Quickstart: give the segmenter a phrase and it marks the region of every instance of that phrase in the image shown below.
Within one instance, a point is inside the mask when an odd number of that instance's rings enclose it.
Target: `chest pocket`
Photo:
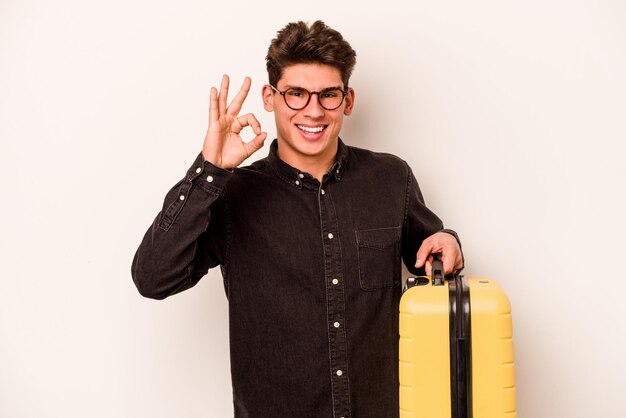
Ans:
[[[362,230],[356,230],[356,237],[360,286],[364,290],[373,290],[396,286],[400,286],[401,280],[401,267],[400,262],[401,254],[400,249],[401,227],[396,227]]]

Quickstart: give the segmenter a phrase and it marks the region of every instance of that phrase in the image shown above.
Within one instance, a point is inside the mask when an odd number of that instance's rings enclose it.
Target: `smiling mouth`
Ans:
[[[321,132],[325,129],[326,129],[327,125],[310,126],[300,125],[296,125],[300,130],[306,133],[313,134]]]

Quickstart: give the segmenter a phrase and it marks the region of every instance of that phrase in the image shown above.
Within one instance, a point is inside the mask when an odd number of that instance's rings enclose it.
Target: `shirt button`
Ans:
[[[198,167],[195,171],[196,173],[200,173],[202,171],[201,167]]]
[[[333,279],[332,281],[333,285],[337,285],[339,282],[339,280],[337,279]]]
[[[300,173],[299,172],[298,176],[301,180],[302,179],[304,178],[304,174]]]
[[[342,370],[337,370],[336,373],[337,376],[342,376],[343,373]]]
[[[299,185],[300,183],[297,179],[295,182],[296,185]]]
[[[325,190],[323,189],[321,189],[321,194],[324,195],[325,194]]]
[[[181,201],[185,199],[185,196],[184,195],[180,195],[179,198]]]
[[[213,182],[214,179],[210,174],[207,178],[207,180],[209,183]]]
[[[329,233],[328,236],[329,239],[333,239],[333,237],[334,237],[332,233]]]
[[[333,324],[335,328],[339,328],[340,327],[340,323],[338,322],[334,322],[334,324]]]

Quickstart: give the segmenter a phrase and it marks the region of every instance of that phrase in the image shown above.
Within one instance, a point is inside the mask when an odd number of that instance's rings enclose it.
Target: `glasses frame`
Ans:
[[[317,95],[318,104],[324,109],[330,111],[338,109],[343,103],[350,89],[342,90],[343,89],[333,87],[324,89],[317,91],[310,91],[304,88],[300,87],[292,87],[282,91],[278,89],[275,86],[268,84],[274,91],[280,94],[283,98],[287,107],[293,110],[301,110],[307,107],[310,102],[312,95]],[[299,108],[295,108],[289,105],[285,95],[287,91],[296,89],[301,90],[308,92],[308,98],[306,102],[303,106]],[[341,101],[338,106],[332,108],[328,108],[324,106],[321,102],[320,98],[320,94],[326,91],[330,91],[331,90],[338,90],[342,93],[342,97]]]

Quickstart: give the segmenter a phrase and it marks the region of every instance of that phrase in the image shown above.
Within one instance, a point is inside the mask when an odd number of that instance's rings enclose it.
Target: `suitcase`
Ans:
[[[509,300],[495,281],[482,277],[471,277],[466,279],[458,275],[448,278],[443,277],[443,266],[440,260],[434,260],[433,265],[433,275],[408,279],[400,302],[399,341],[400,418],[516,418],[516,406],[514,360],[511,311]]]

